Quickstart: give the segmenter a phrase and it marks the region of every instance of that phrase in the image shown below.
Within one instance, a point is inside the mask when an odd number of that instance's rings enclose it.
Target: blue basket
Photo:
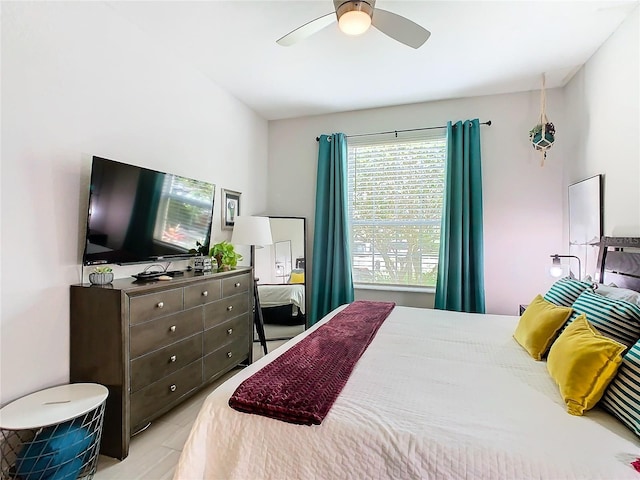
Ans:
[[[104,415],[105,401],[99,407],[70,421],[34,430],[0,430],[1,453],[0,472],[2,479],[38,480],[74,480],[80,478],[93,478],[96,470]]]

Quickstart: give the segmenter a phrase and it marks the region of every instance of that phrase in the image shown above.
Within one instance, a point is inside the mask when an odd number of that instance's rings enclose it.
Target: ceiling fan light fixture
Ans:
[[[336,9],[336,13],[340,30],[345,34],[354,36],[363,34],[370,28],[372,21],[372,17],[373,9],[372,5],[364,1],[347,1],[342,4]]]
[[[275,42],[282,46],[289,46],[312,35],[333,23],[337,17],[340,31],[351,36],[363,34],[372,26],[387,36],[407,46],[416,49],[422,46],[431,35],[429,31],[416,23],[402,16],[389,11],[375,8],[376,0],[333,0],[335,13],[329,13],[308,22],[290,32]]]
[[[371,25],[371,17],[364,12],[360,11],[351,11],[342,15],[339,21],[339,27],[342,32],[348,35],[356,36],[365,33]]]

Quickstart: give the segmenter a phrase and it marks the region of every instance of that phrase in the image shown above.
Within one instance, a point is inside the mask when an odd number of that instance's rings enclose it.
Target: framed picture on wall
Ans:
[[[222,188],[221,190],[222,194],[222,230],[232,230],[234,226],[236,217],[240,215],[241,208],[240,199],[242,193]]]
[[[583,271],[579,273],[581,278],[585,278],[585,274],[594,278],[598,247],[603,231],[602,175],[599,174],[568,186],[569,195],[568,201],[569,211],[569,238],[570,254],[581,258]]]

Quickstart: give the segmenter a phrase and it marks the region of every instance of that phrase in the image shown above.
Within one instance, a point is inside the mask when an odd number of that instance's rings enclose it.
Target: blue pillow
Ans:
[[[559,306],[571,307],[580,294],[592,285],[591,283],[579,281],[570,277],[566,277],[555,282],[544,296],[544,299]]]
[[[91,446],[92,436],[87,429],[70,423],[45,428],[34,437],[18,454],[15,467],[17,476],[24,480],[54,480],[73,479],[77,478],[84,463],[85,451]]]
[[[564,328],[584,312],[587,319],[596,329],[601,334],[629,347],[633,346],[640,337],[640,307],[632,303],[623,300],[619,300],[601,296],[588,289],[577,298],[572,307],[574,311]]]
[[[621,364],[616,375],[609,385],[599,403],[602,407],[610,412],[637,435],[640,437],[640,342],[636,342],[632,347],[624,356]]]

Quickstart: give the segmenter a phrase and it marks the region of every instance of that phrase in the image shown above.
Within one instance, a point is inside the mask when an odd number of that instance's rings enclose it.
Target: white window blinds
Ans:
[[[214,195],[214,184],[204,184],[188,178],[171,175],[166,175],[162,187],[154,233],[154,241],[166,243],[179,247],[187,251],[196,247],[196,243],[205,241],[204,236],[208,228],[211,214],[211,199]]]
[[[434,286],[436,281],[442,208],[443,204],[446,149],[445,131],[423,133],[420,138],[409,138],[378,141],[348,140],[348,193],[352,259],[354,283],[405,286]]]

